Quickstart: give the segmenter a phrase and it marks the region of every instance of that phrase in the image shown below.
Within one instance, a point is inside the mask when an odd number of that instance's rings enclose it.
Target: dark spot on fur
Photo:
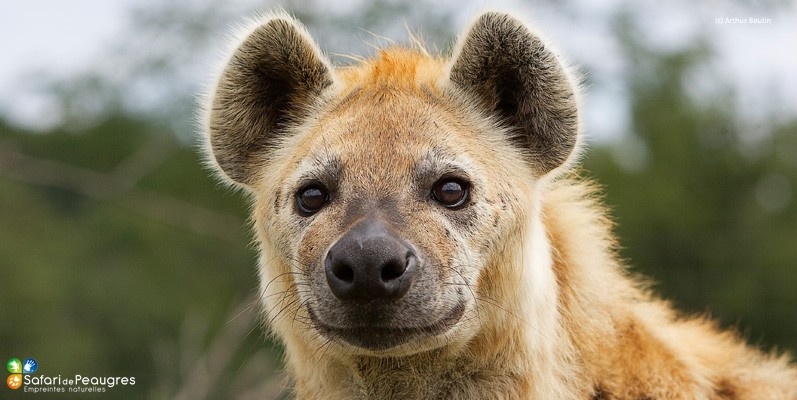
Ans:
[[[507,204],[508,201],[504,195],[501,195],[499,199],[501,204],[501,209],[502,211],[506,211],[508,207]]]
[[[715,395],[720,399],[725,399],[730,400],[737,399],[738,395],[736,390],[732,383],[727,380],[722,380],[717,383],[715,390]]]
[[[278,210],[280,202],[281,196],[282,198],[281,191],[278,190],[275,195],[274,202],[274,210],[275,212]]]
[[[598,386],[599,387],[596,387],[591,397],[590,396],[590,400],[610,400],[610,396],[602,387]]]
[[[449,220],[461,227],[466,229],[474,227],[477,216],[476,209],[472,206],[476,203],[472,203],[467,205],[463,208],[456,210],[449,210],[445,209],[443,213]],[[441,205],[440,208],[444,208]]]

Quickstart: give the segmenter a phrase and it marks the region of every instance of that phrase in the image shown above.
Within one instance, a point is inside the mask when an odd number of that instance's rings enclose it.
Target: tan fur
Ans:
[[[451,60],[404,48],[390,48],[350,68],[332,68],[298,23],[282,13],[267,17],[245,36],[213,89],[206,114],[211,164],[254,196],[253,218],[260,249],[261,294],[269,327],[285,345],[288,371],[299,399],[797,399],[797,371],[786,356],[765,355],[707,320],[683,318],[651,294],[618,260],[612,227],[590,184],[566,172],[578,155],[577,88],[554,52],[523,24],[507,15],[491,13],[478,18],[462,38]],[[330,247],[357,222],[370,217],[383,222],[397,235],[411,242],[423,257],[422,273],[407,296],[386,309],[399,327],[424,326],[446,314],[458,301],[465,313],[450,329],[381,350],[361,348],[320,333],[320,326],[347,316],[344,304],[326,292],[322,260]],[[469,205],[460,210],[446,210],[428,198],[430,184],[451,171],[466,175],[473,187]],[[296,193],[308,179],[330,187],[331,199],[319,213],[302,217],[295,212]],[[258,66],[265,59],[278,65]]]

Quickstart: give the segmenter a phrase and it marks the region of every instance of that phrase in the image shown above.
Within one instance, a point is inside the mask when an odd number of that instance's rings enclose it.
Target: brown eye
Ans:
[[[458,209],[467,203],[469,195],[469,183],[453,178],[444,178],[439,180],[433,185],[431,193],[432,198],[445,207],[453,209]]]
[[[303,187],[297,194],[297,201],[296,203],[299,213],[304,216],[309,216],[319,211],[329,200],[329,196],[326,188],[319,184],[315,183]]]

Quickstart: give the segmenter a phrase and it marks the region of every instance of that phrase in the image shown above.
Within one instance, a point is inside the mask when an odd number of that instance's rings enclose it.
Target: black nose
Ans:
[[[355,226],[347,233],[328,251],[325,262],[326,278],[332,293],[341,300],[397,300],[404,296],[410,288],[416,268],[416,256],[410,247],[390,232],[385,224],[378,220],[366,219]]]

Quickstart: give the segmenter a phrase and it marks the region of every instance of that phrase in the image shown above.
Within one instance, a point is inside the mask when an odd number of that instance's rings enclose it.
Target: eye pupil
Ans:
[[[309,186],[301,189],[297,197],[297,207],[300,212],[305,215],[308,216],[320,210],[328,201],[329,197],[326,189],[321,186]]]
[[[442,185],[440,192],[440,200],[446,203],[454,203],[459,200],[462,195],[464,191],[461,185],[456,182],[447,182]]]
[[[464,205],[468,199],[468,184],[459,180],[451,179],[442,179],[433,185],[432,194],[432,198],[447,208],[458,208]]]

